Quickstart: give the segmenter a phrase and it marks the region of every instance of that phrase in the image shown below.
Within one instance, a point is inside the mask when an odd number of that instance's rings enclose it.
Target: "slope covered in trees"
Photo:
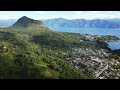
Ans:
[[[107,40],[109,41],[109,37],[103,36],[103,38],[99,39],[99,37],[95,38],[95,40],[99,42],[95,43],[91,43],[87,37],[86,39],[86,35],[77,34],[69,33],[65,33],[55,32],[50,30],[40,22],[36,22],[35,20],[30,19],[26,17],[23,17],[21,21],[21,19],[16,22],[13,26],[8,28],[0,29],[0,79],[86,79],[93,78],[93,75],[89,72],[88,72],[86,68],[81,68],[77,69],[67,58],[71,57],[73,56],[71,52],[73,48],[87,48],[96,49],[103,48],[107,48],[107,44],[103,42]],[[116,39],[118,38],[113,38]]]
[[[73,36],[65,33],[57,33],[45,28],[32,27],[26,28],[28,29],[21,27],[23,28],[17,28],[11,27],[13,28],[9,28],[1,29],[0,32],[0,75],[0,79],[12,79],[10,78],[17,79],[61,79],[70,79],[85,78],[89,78],[92,76],[88,74],[90,73],[86,73],[76,69],[72,64],[65,59],[65,58],[67,54],[66,50],[70,49],[70,47],[71,47],[78,44],[79,42],[75,41],[76,37]],[[16,22],[19,23],[21,22]]]

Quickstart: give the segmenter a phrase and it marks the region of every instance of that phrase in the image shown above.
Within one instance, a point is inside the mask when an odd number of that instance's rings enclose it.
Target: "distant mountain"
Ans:
[[[14,24],[17,20],[15,19],[8,19],[6,20],[0,20],[0,27],[8,27]]]
[[[120,19],[116,19],[118,18],[114,19],[107,19],[105,20],[110,21],[116,23],[120,23]]]
[[[108,35],[106,36],[102,36],[85,34],[62,32],[56,32],[49,29],[43,29],[47,27],[40,21],[29,18],[25,16],[21,18],[14,24],[11,27],[0,29],[0,79],[100,79],[119,79],[120,77],[118,68],[119,69],[120,69],[119,64],[120,51],[116,50],[114,51],[109,48],[107,42],[119,40],[117,37]],[[117,62],[116,65],[112,64],[109,64],[108,68],[108,63],[115,63],[113,62]],[[60,18],[59,22],[63,22],[65,20]],[[98,59],[99,61],[95,61]],[[109,69],[109,73],[107,70]],[[103,72],[104,70],[104,73],[100,73]],[[118,58],[117,60],[115,59]],[[95,60],[92,59],[97,59]]]
[[[46,27],[47,29],[47,26],[42,22],[41,21],[32,19],[25,16],[24,16],[19,19],[18,20],[15,24],[12,25],[12,27],[19,27],[23,28],[34,27],[39,27],[37,28]]]
[[[49,27],[54,27],[52,28],[56,27],[60,27],[75,28],[112,28],[110,29],[120,28],[120,19],[106,19],[102,20],[102,19],[91,20],[79,19],[69,20],[62,18],[54,18],[56,19],[41,20],[45,24]],[[0,20],[0,27],[7,27],[11,26],[18,21],[16,20],[18,19],[10,19],[6,20]],[[38,23],[38,20],[37,21]]]
[[[112,21],[108,20],[104,20],[100,19],[91,20],[79,19],[69,20],[61,18],[57,18],[55,19],[41,20],[49,27],[54,27],[52,28],[56,27],[60,27],[71,28],[112,28],[110,29],[120,28],[120,23],[118,23],[114,21],[110,20]]]

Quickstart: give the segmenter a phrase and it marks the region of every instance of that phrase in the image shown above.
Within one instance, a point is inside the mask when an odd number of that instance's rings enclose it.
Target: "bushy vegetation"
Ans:
[[[76,47],[83,48],[92,48],[94,49],[107,48],[107,44],[104,42],[109,40],[118,39],[110,36],[102,36],[102,38],[95,38],[96,42],[97,43],[91,43],[91,41],[87,40],[84,35],[78,34],[69,33],[57,32],[52,31],[45,27],[37,27],[33,25],[26,28],[22,27],[12,27],[8,28],[0,29],[0,79],[86,79],[93,78],[92,74],[86,71],[88,69],[82,67],[78,69],[72,64],[71,64],[69,60],[65,59],[74,56],[76,56],[71,53],[72,48],[78,48]]]
[[[7,28],[1,29],[0,30],[0,79],[92,79],[93,75],[89,72],[85,66],[81,64],[80,68],[76,68],[74,64],[70,62],[71,61],[66,58],[72,58],[78,55],[70,52],[73,52],[73,48],[82,48],[87,49],[85,48],[96,49],[106,48],[108,49],[107,45],[105,41],[113,40],[117,40],[119,38],[108,36],[94,37],[95,42],[90,40],[90,39],[85,37],[88,35],[83,35],[74,33],[70,33],[56,32],[49,30],[42,22],[28,18],[24,16],[25,17],[20,18],[13,26]],[[88,57],[86,56],[80,55],[82,56],[80,57]]]
[[[34,27],[32,28],[28,28],[26,29],[22,28],[14,29],[16,28],[11,28],[1,29],[0,32],[0,78],[3,79],[79,79],[92,78],[92,75],[86,72],[82,72],[80,69],[76,69],[70,62],[66,60],[66,58],[69,53],[68,53],[71,49],[73,47],[81,47],[85,45],[88,46],[85,42],[83,45],[77,37],[71,34],[67,33],[59,33],[55,32],[45,29],[38,29]]]

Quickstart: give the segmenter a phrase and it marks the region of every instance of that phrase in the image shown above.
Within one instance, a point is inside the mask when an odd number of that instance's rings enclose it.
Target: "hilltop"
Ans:
[[[40,25],[39,26],[43,25],[42,22],[37,21],[26,17],[22,17],[11,27],[0,29],[0,75],[0,79],[71,79],[88,78],[92,77],[89,73],[78,70],[68,61],[65,59],[67,53],[71,47],[78,43],[75,39],[74,41],[74,36],[70,34],[67,34],[54,32],[47,28],[36,27],[36,25]]]
[[[106,76],[103,78],[114,78],[119,77],[119,72],[118,74],[119,65],[115,63],[115,65],[114,62],[118,63],[116,59],[117,57],[119,60],[119,56],[118,56],[110,50],[105,42],[106,41],[111,41],[118,40],[118,38],[117,37],[109,36],[97,36],[87,35],[72,33],[54,32],[47,28],[41,28],[41,26],[44,26],[41,21],[37,21],[26,17],[21,17],[12,27],[14,28],[6,28],[0,29],[0,79],[90,79],[95,78],[100,76],[99,71],[100,70],[104,71],[103,76]],[[107,67],[110,62],[113,63],[109,65],[110,68]],[[95,77],[94,74],[97,72],[98,73]],[[113,71],[110,70],[115,70]]]
[[[24,16],[19,19],[18,20],[15,24],[12,25],[12,27],[25,28],[33,27],[42,28],[46,28],[48,27],[44,24],[42,23],[44,22],[40,22],[42,21],[32,19],[25,16]]]

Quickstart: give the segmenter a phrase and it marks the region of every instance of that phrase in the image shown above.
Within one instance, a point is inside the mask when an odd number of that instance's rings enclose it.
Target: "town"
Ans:
[[[106,79],[114,77],[117,79],[120,78],[120,69],[115,69],[114,70],[113,65],[120,65],[120,61],[119,63],[117,60],[109,58],[111,56],[111,52],[110,54],[106,49],[101,49],[97,50],[88,48],[89,49],[77,48],[73,48],[72,54],[73,52],[75,56],[71,58],[67,58],[67,60],[68,60],[73,64],[74,64],[77,69],[82,68],[87,68],[88,72],[92,73],[96,79]],[[115,72],[115,70],[117,72],[117,76]]]

